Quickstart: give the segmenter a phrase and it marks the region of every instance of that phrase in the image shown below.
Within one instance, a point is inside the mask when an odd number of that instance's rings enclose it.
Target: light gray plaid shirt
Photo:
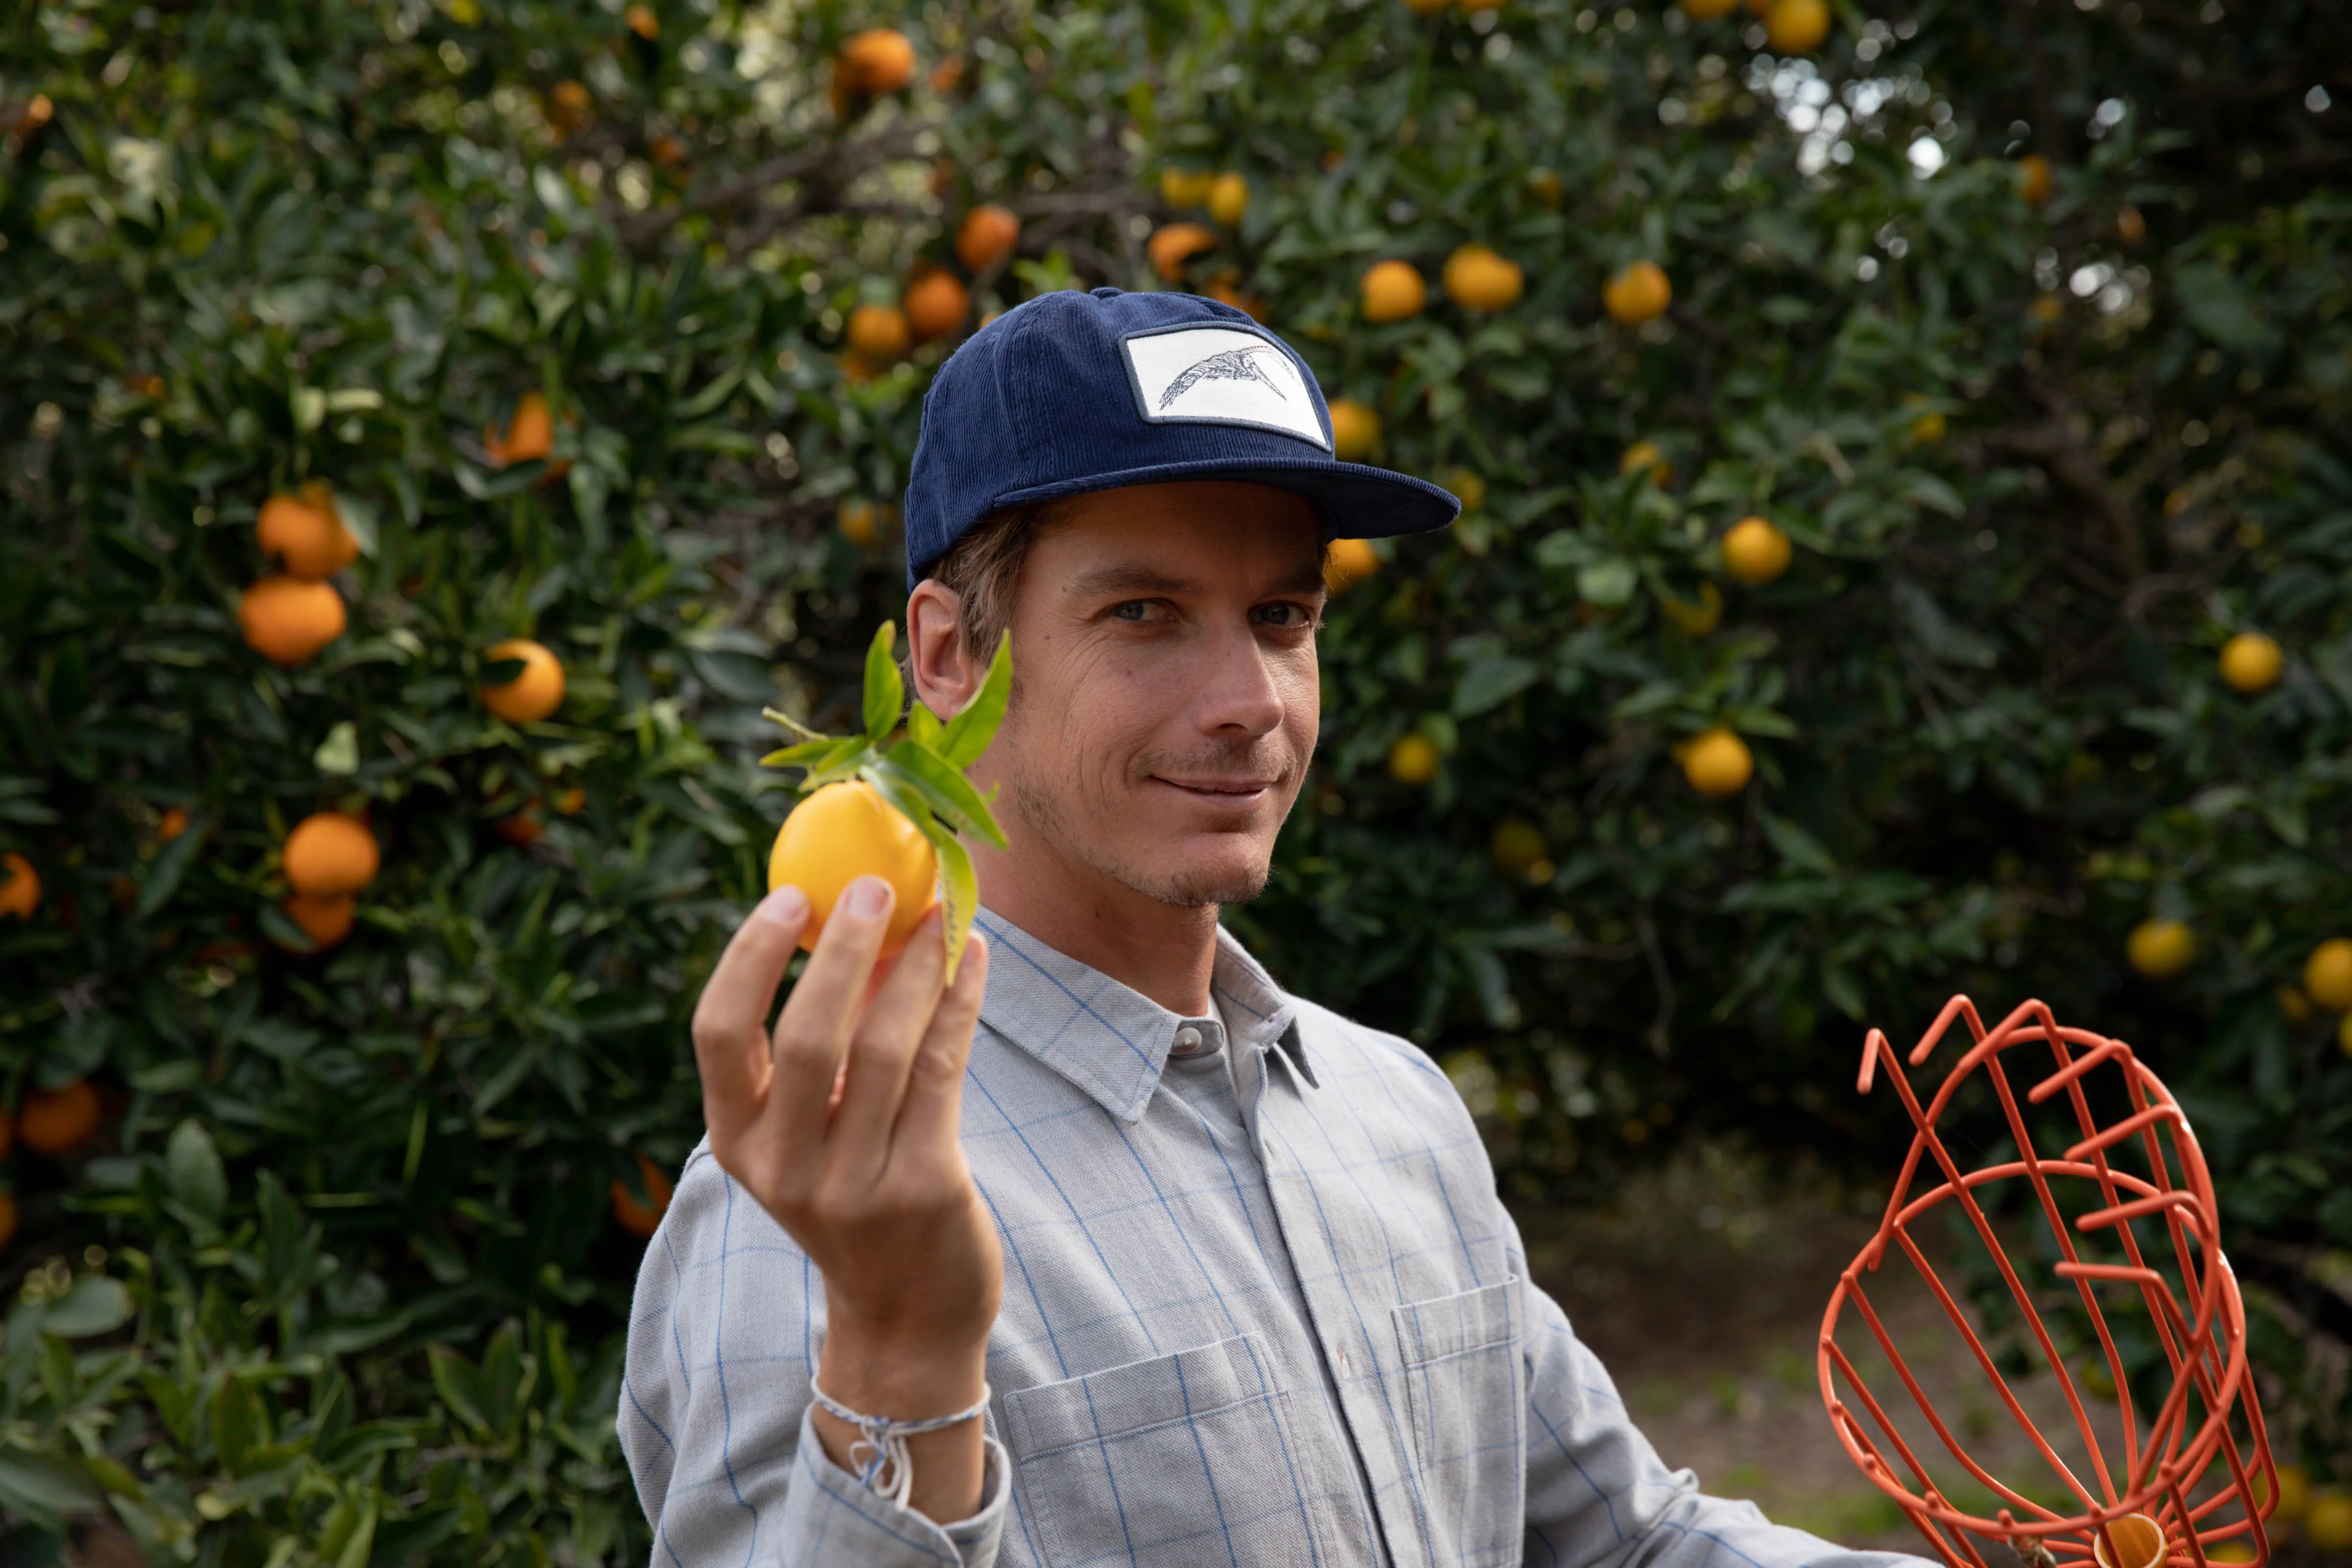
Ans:
[[[636,1283],[618,1427],[663,1565],[1012,1563],[1055,1568],[1551,1564],[1587,1568],[1889,1568],[1905,1558],[1847,1551],[1766,1521],[1751,1504],[1703,1497],[1688,1470],[1668,1470],[1633,1424],[1607,1373],[1536,1286],[1470,1118],[1444,1076],[1414,1047],[1285,994],[1229,935],[1221,934],[1213,983],[1217,1016],[1184,1019],[982,911],[994,951],[963,1100],[962,1142],[1002,1240],[1007,1280],[986,1363],[992,1390],[984,1504],[972,1519],[945,1529],[867,1490],[827,1459],[805,1420],[824,1296],[809,1259],[701,1146],[690,1157]]]

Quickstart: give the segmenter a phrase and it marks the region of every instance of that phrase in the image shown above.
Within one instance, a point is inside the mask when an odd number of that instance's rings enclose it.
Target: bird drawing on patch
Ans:
[[[1279,352],[1262,344],[1223,351],[1200,360],[1183,370],[1171,382],[1159,399],[1159,407],[1163,410],[1202,381],[1219,379],[1258,382],[1286,402],[1286,397],[1271,377],[1253,362],[1251,355]]]

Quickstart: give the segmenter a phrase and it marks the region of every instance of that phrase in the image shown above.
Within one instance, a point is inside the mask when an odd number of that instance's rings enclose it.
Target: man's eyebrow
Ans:
[[[1199,594],[1206,590],[1204,584],[1192,578],[1178,576],[1147,566],[1124,564],[1101,567],[1077,575],[1065,583],[1064,592],[1072,597],[1089,598],[1104,595],[1163,595]]]

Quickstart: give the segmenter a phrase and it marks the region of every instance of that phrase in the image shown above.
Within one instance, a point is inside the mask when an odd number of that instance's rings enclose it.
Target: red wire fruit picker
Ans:
[[[2123,1042],[2058,1024],[2045,1005],[2029,1000],[1989,1032],[1963,994],[1948,1003],[1908,1057],[1920,1067],[1959,1019],[1973,1041],[1924,1108],[1883,1031],[1868,1033],[1857,1088],[1868,1094],[1882,1063],[1916,1131],[1878,1230],[1843,1272],[1824,1315],[1817,1361],[1823,1400],[1841,1442],[1866,1476],[1898,1504],[1950,1568],[1989,1568],[1980,1543],[2004,1542],[2029,1568],[2181,1568],[2266,1563],[2270,1548],[2263,1526],[2279,1489],[2248,1361],[2241,1290],[2221,1252],[2211,1176],[2177,1100]],[[1864,1287],[1894,1247],[1906,1258],[2047,1473],[2017,1486],[1990,1471],[1937,1410]],[[2044,1436],[2020,1394],[2046,1405],[2048,1393],[2012,1386],[1914,1234],[1921,1220],[1957,1212],[1984,1248],[2065,1408]],[[2170,1370],[2170,1388],[2148,1422],[2140,1421],[2101,1293],[2113,1303],[2136,1294]],[[2016,1155],[1965,1171],[1937,1131],[1957,1094],[1974,1080],[1990,1085]],[[2022,1181],[2058,1260],[2012,1263],[1982,1199]],[[2095,1341],[2111,1387],[2093,1394],[2069,1371],[2062,1346]],[[2028,1122],[2033,1107],[2045,1133],[2070,1121],[2074,1141],[2061,1155],[2042,1152]],[[1880,1379],[1875,1393],[1839,1337],[1841,1330]],[[1980,1415],[1961,1425],[1980,1442],[2001,1426]],[[2008,1067],[2038,1076],[2020,1103]],[[2104,1124],[2094,1104],[2121,1113]]]

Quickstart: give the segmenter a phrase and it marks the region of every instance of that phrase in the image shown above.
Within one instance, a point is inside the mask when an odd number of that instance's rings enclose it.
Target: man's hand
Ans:
[[[1003,1274],[998,1238],[958,1142],[961,1088],[984,987],[988,951],[974,932],[952,987],[945,986],[940,915],[929,915],[877,983],[876,966],[895,897],[887,882],[867,876],[842,893],[771,1035],[765,1021],[811,910],[806,897],[789,886],[772,892],[737,931],[698,1003],[693,1026],[711,1150],[723,1169],[761,1203],[819,1268],[825,1286],[827,1327],[816,1379],[829,1396],[857,1412],[900,1421],[929,1418],[971,1407],[983,1387],[985,1344],[997,1310]],[[983,1478],[982,1424],[977,1420],[911,1439],[915,1509],[943,1523],[969,1517],[979,1506]],[[856,1430],[820,1411],[815,1421],[828,1454],[845,1468]]]

